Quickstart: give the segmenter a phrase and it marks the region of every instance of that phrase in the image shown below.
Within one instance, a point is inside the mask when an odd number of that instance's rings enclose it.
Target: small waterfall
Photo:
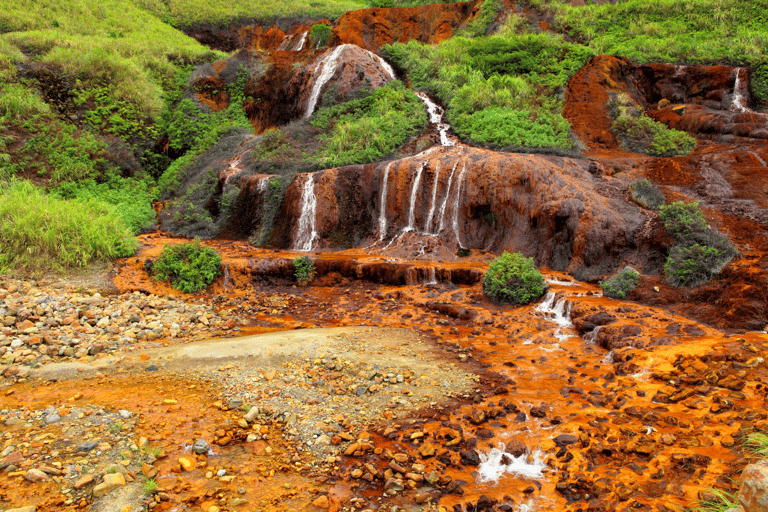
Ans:
[[[462,195],[462,188],[463,180],[466,170],[466,163],[464,163],[462,170],[458,178],[457,188],[454,211],[453,224],[453,229],[456,237],[456,241],[459,248],[463,248],[460,240],[459,227],[459,222],[458,222],[460,203]]]
[[[435,211],[437,190],[439,181],[440,169],[440,163],[438,160],[436,167],[432,193],[431,200],[430,208],[424,230],[426,234],[430,234],[432,232],[430,230]]]
[[[257,186],[257,190],[262,193],[266,191],[269,184],[270,179],[268,176],[260,179]]]
[[[535,307],[536,311],[542,312],[547,320],[557,323],[558,327],[554,335],[559,341],[573,336],[570,334],[564,333],[563,329],[573,327],[570,317],[571,304],[565,298],[555,302],[556,296],[555,292],[549,292],[543,302]]]
[[[439,235],[442,231],[444,227],[444,218],[447,205],[450,195],[453,177],[458,164],[458,161],[455,163],[449,176],[448,184],[445,197],[440,209],[439,218],[439,226],[437,231],[434,235]]]
[[[382,58],[378,55],[372,52],[365,50],[372,59],[377,64],[385,70],[393,81],[395,77],[394,71],[390,64],[388,63]]]
[[[435,268],[434,267],[430,267],[428,271],[429,273],[429,277],[425,284],[428,285],[433,285],[437,284]]]
[[[307,38],[307,32],[303,32],[302,36],[297,45],[292,51],[301,51],[303,48]]]
[[[389,163],[385,168],[382,184],[382,189],[380,203],[379,226],[379,240],[383,241],[386,235],[387,225],[386,212],[388,179],[390,168],[393,163]]]
[[[312,90],[304,117],[309,118],[313,113],[323,87],[331,78],[337,69],[339,57],[341,53],[347,45],[342,45],[335,48],[321,60],[315,68],[313,74],[316,78]],[[319,77],[317,71],[322,68]]]
[[[730,109],[737,112],[746,113],[753,112],[743,104],[748,93],[748,85],[746,81],[742,81],[741,77],[742,71],[747,71],[742,68],[736,68],[736,76],[732,101]]]
[[[765,160],[762,159],[758,154],[754,152],[750,152],[751,155],[754,156],[763,167],[767,167],[768,165]]]
[[[436,104],[425,94],[417,92],[417,96],[425,103],[430,117],[430,123],[436,125],[437,129],[440,134],[441,146],[454,146],[457,142],[449,138],[447,133],[450,129],[450,125],[443,122],[444,110]]]
[[[301,201],[301,213],[293,250],[306,251],[312,250],[314,242],[317,237],[317,232],[315,231],[316,211],[316,197],[314,191],[314,173],[309,173],[304,184]]]
[[[478,480],[482,482],[492,482],[497,483],[500,477],[506,473],[529,479],[539,479],[544,477],[544,473],[547,467],[545,460],[545,455],[539,450],[529,453],[524,453],[517,457],[510,453],[506,453],[505,445],[501,442],[497,448],[493,448],[488,452],[483,452],[479,453],[480,463],[478,470]]]
[[[421,178],[422,173],[428,162],[424,162],[421,166],[418,167],[416,173],[411,193],[410,202],[410,207],[408,221],[408,226],[404,229],[404,233],[405,232],[415,231],[415,204],[417,192],[420,184]]]

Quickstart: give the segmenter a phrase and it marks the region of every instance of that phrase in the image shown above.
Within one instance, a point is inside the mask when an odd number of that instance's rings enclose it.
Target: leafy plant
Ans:
[[[631,184],[630,189],[630,198],[643,207],[656,210],[663,206],[665,202],[664,196],[659,189],[654,186],[646,179],[641,179]]]
[[[518,253],[511,253],[505,252],[489,264],[489,268],[483,279],[483,292],[494,301],[501,303],[526,304],[532,300],[541,296],[545,289],[545,281],[543,275],[535,268],[532,258],[527,258]]]
[[[175,245],[165,245],[164,249],[152,268],[153,279],[171,282],[173,288],[188,293],[196,292],[210,285],[221,273],[221,257],[214,249],[202,246],[198,238],[194,242]]]
[[[691,235],[692,233],[706,230],[708,227],[702,211],[699,207],[698,202],[686,203],[679,201],[660,208],[659,215],[668,233],[678,240],[683,240]]]
[[[123,431],[124,427],[124,426],[122,422],[114,422],[110,424],[108,428],[109,432],[113,434],[117,434]]]
[[[310,32],[310,38],[312,42],[312,46],[315,48],[322,48],[326,47],[330,39],[331,33],[331,26],[327,24],[322,23],[312,25]]]
[[[617,299],[624,299],[637,285],[640,279],[640,275],[637,271],[630,267],[626,267],[609,278],[601,282],[600,285],[606,296]]]
[[[314,276],[314,262],[309,256],[302,256],[294,259],[293,262],[295,270],[294,276],[299,283],[308,283]]]

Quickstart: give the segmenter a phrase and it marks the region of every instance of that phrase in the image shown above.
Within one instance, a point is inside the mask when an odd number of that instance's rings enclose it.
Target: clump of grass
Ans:
[[[707,500],[701,501],[698,508],[695,510],[698,512],[724,512],[728,510],[739,506],[739,501],[737,495],[720,489],[713,488],[707,490],[707,493],[713,497]]]
[[[641,179],[631,184],[630,189],[630,195],[631,199],[643,207],[655,210],[659,208],[665,204],[664,196],[658,188],[657,188],[646,179]]]
[[[768,435],[764,432],[756,432],[748,435],[745,444],[748,449],[757,455],[764,458],[768,458]]]
[[[47,195],[28,181],[0,182],[0,270],[23,269],[32,271],[85,266],[94,261],[129,256],[135,252],[138,243],[130,230],[121,219],[115,218],[109,208],[102,202],[93,199],[66,201]]]
[[[202,246],[198,238],[192,243],[187,243],[170,246],[166,244],[160,256],[152,267],[153,280],[170,281],[174,289],[180,290],[185,293],[191,293],[201,290],[211,284],[221,273],[221,257],[214,249]]]
[[[155,479],[147,479],[144,484],[144,493],[146,496],[150,496],[156,493],[159,487]]]
[[[314,276],[314,262],[309,256],[302,256],[294,259],[293,262],[295,270],[294,274],[298,283],[308,283]]]

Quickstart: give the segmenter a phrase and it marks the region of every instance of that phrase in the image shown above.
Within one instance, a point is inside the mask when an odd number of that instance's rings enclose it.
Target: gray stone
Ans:
[[[61,416],[57,413],[53,413],[46,416],[45,421],[48,425],[49,424],[55,423],[61,420]]]
[[[98,445],[98,441],[89,441],[79,445],[77,448],[77,451],[82,452],[88,452],[92,450]]]
[[[118,412],[120,416],[124,419],[129,419],[132,415],[133,414],[129,411],[125,410],[119,410]]]
[[[203,439],[196,439],[192,447],[192,451],[197,454],[203,454],[207,453],[209,449],[209,445],[207,441]]]

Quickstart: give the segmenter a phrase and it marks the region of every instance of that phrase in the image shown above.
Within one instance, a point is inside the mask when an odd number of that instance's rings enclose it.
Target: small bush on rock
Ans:
[[[316,24],[312,26],[310,33],[310,37],[313,43],[313,47],[317,48],[321,48],[326,47],[329,41],[331,34],[331,26],[326,24]]]
[[[166,244],[160,256],[152,267],[153,279],[171,282],[173,288],[186,293],[196,292],[210,285],[221,273],[221,257],[213,248],[201,246],[200,241],[196,239],[194,242],[170,246]]]
[[[659,214],[667,232],[677,240],[681,241],[693,234],[691,233],[704,231],[708,229],[707,223],[702,212],[699,207],[698,202],[686,203],[679,201],[666,206],[661,207]]]
[[[624,299],[637,285],[641,276],[637,271],[630,267],[626,267],[601,283],[599,283],[605,295],[611,298],[620,299]]]
[[[653,185],[646,179],[643,179],[637,181],[630,186],[630,195],[632,199],[643,207],[656,210],[657,209],[664,205],[665,201],[664,197],[660,190]]]
[[[490,298],[496,302],[502,303],[525,304],[543,295],[546,285],[543,275],[535,268],[532,258],[527,258],[518,253],[505,253],[491,262],[483,280],[483,292]]]
[[[297,281],[301,283],[308,283],[314,276],[314,262],[309,256],[302,256],[294,259],[293,262],[295,270],[294,277],[295,275]]]

